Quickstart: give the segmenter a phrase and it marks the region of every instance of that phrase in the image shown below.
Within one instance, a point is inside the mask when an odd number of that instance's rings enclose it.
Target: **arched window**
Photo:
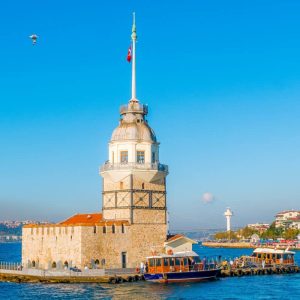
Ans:
[[[95,261],[95,265],[99,265],[100,264],[99,259],[96,259]]]
[[[123,223],[121,226],[121,232],[124,233],[125,233],[125,227]]]
[[[103,234],[106,234],[106,226],[103,226]]]
[[[145,184],[143,182],[142,184],[142,189],[146,188],[145,187]]]
[[[152,152],[152,156],[151,159],[152,163],[155,163],[156,161],[155,156],[155,152]]]
[[[56,268],[57,266],[56,262],[53,262],[52,264],[52,268]]]
[[[128,162],[128,151],[121,151],[120,154],[120,160],[122,164],[127,164]]]
[[[112,233],[115,233],[115,225],[112,225]]]
[[[137,151],[136,157],[137,159],[137,163],[142,164],[146,163],[145,162],[145,151]]]
[[[35,268],[36,267],[36,263],[33,259],[32,263],[32,267]]]
[[[95,225],[93,228],[93,233],[96,234],[97,230]]]
[[[69,264],[68,266],[68,261],[65,261],[64,264],[64,268],[68,268]]]

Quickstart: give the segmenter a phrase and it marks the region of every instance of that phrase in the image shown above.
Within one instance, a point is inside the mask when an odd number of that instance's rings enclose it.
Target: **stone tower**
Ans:
[[[132,224],[159,224],[166,227],[167,219],[166,192],[166,177],[168,173],[168,167],[160,163],[159,158],[159,145],[154,132],[149,125],[146,118],[148,111],[148,107],[140,103],[136,96],[136,28],[134,19],[132,30],[132,44],[130,48],[130,58],[132,65],[132,95],[131,99],[127,105],[121,106],[120,111],[120,122],[117,128],[113,132],[109,145],[109,159],[101,168],[100,174],[103,178],[103,203],[102,210],[104,220],[127,220]]]

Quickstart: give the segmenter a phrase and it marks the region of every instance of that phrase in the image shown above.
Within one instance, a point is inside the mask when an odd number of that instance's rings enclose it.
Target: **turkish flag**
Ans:
[[[130,64],[132,57],[132,52],[131,45],[128,50],[127,59],[127,60]]]

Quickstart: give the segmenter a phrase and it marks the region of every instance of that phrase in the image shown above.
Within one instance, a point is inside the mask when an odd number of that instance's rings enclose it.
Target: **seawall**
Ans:
[[[215,242],[202,242],[202,245],[207,247],[218,248],[256,248],[255,246],[250,243],[242,242],[229,243]]]

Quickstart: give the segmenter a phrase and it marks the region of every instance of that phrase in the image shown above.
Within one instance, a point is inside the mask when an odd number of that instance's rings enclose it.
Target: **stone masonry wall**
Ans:
[[[22,245],[22,263],[24,267],[31,267],[35,263],[37,268],[47,269],[51,268],[54,262],[59,267],[63,267],[64,263],[68,262],[69,266],[79,265],[81,261],[81,227],[58,227],[54,226],[52,227],[38,226],[40,227],[27,228],[23,228]]]

